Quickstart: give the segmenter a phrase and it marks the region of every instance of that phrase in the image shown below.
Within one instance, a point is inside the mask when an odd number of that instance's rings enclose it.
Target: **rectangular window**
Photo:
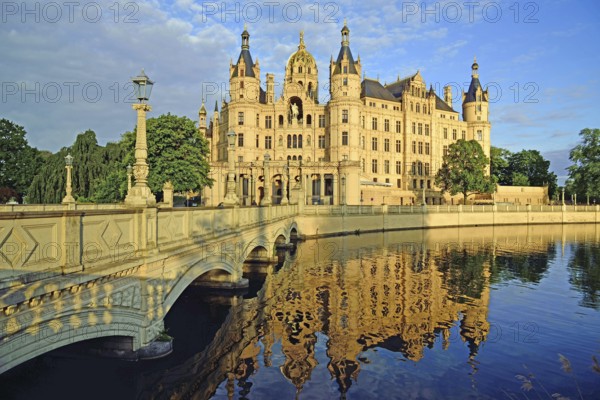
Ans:
[[[265,136],[265,149],[271,149],[272,147],[272,137],[270,136]]]
[[[397,153],[400,153],[401,151],[401,140],[396,140],[395,143],[395,148]]]
[[[378,139],[375,137],[373,137],[372,140],[372,151],[377,151],[378,147]]]
[[[396,133],[401,133],[401,121],[396,121]]]
[[[401,179],[397,179],[397,188],[401,188]]]
[[[429,175],[430,173],[430,165],[429,163],[425,163],[425,175]]]
[[[447,128],[443,128],[443,135],[444,139],[448,139],[448,132]]]
[[[413,175],[416,174],[416,162],[412,162],[411,171]]]
[[[396,161],[396,174],[401,174],[401,161]]]
[[[367,172],[365,171],[366,167],[365,159],[362,159],[361,162],[362,172]]]
[[[457,140],[457,131],[458,130],[454,129],[452,131],[452,140]]]
[[[259,142],[259,136],[257,133],[256,138],[256,142],[255,140],[256,148],[258,148],[260,147]]]
[[[372,159],[372,173],[377,173],[378,167],[378,163],[377,159]]]
[[[244,145],[244,134],[242,133],[240,133],[237,135],[238,139],[238,147],[243,147]]]
[[[425,154],[428,155],[430,154],[430,143],[425,143]]]
[[[319,115],[318,120],[319,118],[319,128],[325,128],[325,115]]]
[[[385,174],[389,174],[390,172],[390,164],[389,160],[384,160],[384,172]]]
[[[413,141],[412,144],[412,150],[413,154],[416,154],[416,141]]]
[[[271,129],[272,127],[272,116],[266,116],[265,119],[265,128],[267,129]]]
[[[365,147],[365,142],[366,144],[365,136],[362,136],[361,139],[361,147],[364,151]]]
[[[419,154],[423,154],[423,142],[418,142],[418,152]]]
[[[430,135],[430,128],[429,124],[425,124],[425,135],[428,136]]]
[[[466,133],[463,129],[462,134],[462,139],[465,140],[466,140]]]
[[[348,123],[348,110],[342,110],[342,123]]]
[[[372,120],[372,128],[373,130],[377,130],[377,118],[373,117]]]
[[[238,112],[238,125],[244,125],[244,112]]]
[[[319,143],[319,147],[320,149],[324,149],[325,147],[325,136],[323,135],[319,135],[319,139],[318,137]]]
[[[477,132],[477,139],[480,141],[484,140],[483,139],[482,132],[483,131],[479,130]]]
[[[384,151],[389,152],[390,150],[390,140],[386,138],[385,140],[384,138]]]
[[[448,147],[449,146],[445,145],[443,147],[443,154],[445,157],[448,153]]]
[[[260,115],[258,114],[256,114],[256,127],[259,127],[259,123]]]
[[[418,123],[418,134],[421,135],[422,135],[423,131],[423,125],[422,123]]]
[[[413,179],[413,188],[416,189],[417,187],[417,180],[415,179]]]
[[[342,132],[342,145],[347,146],[348,144],[348,132]]]
[[[423,164],[420,162],[417,163],[418,175],[422,175],[423,173]]]
[[[384,122],[384,130],[385,132],[389,132],[390,128],[390,126],[389,119],[385,119]]]
[[[412,124],[412,133],[415,134],[416,134],[416,124],[414,121]]]

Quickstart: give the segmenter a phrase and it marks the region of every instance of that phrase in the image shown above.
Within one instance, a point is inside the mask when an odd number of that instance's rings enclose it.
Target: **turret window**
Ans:
[[[348,66],[344,65],[343,68],[343,73],[346,74],[348,73]]]
[[[244,112],[238,112],[238,125],[244,125]]]
[[[342,123],[348,123],[348,110],[342,110]]]
[[[478,130],[477,133],[477,139],[480,141],[484,140],[483,139],[482,131],[480,130]]]
[[[238,136],[238,147],[243,147],[244,145],[244,134],[242,133],[238,133],[237,138]]]
[[[348,144],[348,132],[342,132],[342,144],[343,146],[347,146]]]
[[[347,86],[348,84],[348,78],[344,77],[343,80],[343,86]]]

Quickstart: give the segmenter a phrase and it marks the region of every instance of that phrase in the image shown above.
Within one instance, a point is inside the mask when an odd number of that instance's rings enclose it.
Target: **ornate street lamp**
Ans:
[[[344,174],[341,178],[341,187],[342,191],[341,196],[342,205],[346,205],[346,177]]]
[[[73,157],[69,154],[65,158],[65,166],[67,173],[66,190],[66,194],[62,201],[63,204],[74,204],[75,200],[72,194],[72,175]]]
[[[127,192],[128,194],[131,189],[132,185],[132,167],[130,163],[126,168],[127,174],[127,180],[128,178],[127,185]]]
[[[150,105],[146,103],[149,99],[154,82],[150,80],[143,70],[142,70],[139,76],[132,78],[136,97],[140,103],[133,104],[132,108],[137,111],[137,127],[135,153],[135,162],[133,168],[133,174],[135,178],[135,184],[128,192],[125,202],[128,206],[139,207],[155,206],[156,202],[155,196],[151,192],[147,182],[149,167],[147,163],[147,155],[148,157],[146,134],[146,112],[151,111]]]
[[[228,174],[226,188],[226,194],[223,203],[228,206],[233,206],[239,204],[239,200],[235,191],[235,159],[234,161],[235,153],[235,140],[236,136],[235,132],[231,131],[227,133],[228,149]]]

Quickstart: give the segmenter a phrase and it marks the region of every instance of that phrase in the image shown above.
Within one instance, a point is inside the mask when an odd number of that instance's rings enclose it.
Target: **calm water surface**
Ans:
[[[252,274],[252,286],[246,294],[226,295],[189,287],[164,320],[174,340],[175,352],[165,359],[136,363],[80,356],[80,348],[68,348],[41,356],[0,376],[0,399],[74,398],[131,399],[144,398],[287,399],[432,399],[505,398],[552,399],[557,394],[574,399],[600,399],[600,364],[594,372],[594,356],[600,360],[600,228],[593,225],[571,226],[502,227],[393,232],[302,242],[280,265]]]

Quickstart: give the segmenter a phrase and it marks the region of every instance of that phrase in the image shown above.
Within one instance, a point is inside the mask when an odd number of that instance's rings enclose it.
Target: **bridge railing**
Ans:
[[[600,211],[600,205],[580,205],[576,206],[572,205],[565,206],[557,205],[451,205],[429,205],[425,206],[419,205],[404,206],[394,205],[338,205],[330,206],[316,205],[308,206],[308,205],[303,208],[304,215],[365,215],[398,214],[448,213],[455,213],[459,212],[468,213],[488,213],[495,212],[504,213],[517,212],[521,213],[532,212],[596,212]]]

